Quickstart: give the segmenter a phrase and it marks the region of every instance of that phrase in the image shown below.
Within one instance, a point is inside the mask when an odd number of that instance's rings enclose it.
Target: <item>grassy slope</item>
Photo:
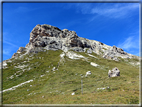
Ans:
[[[103,59],[95,54],[91,54],[98,57],[98,59],[90,57],[84,53],[79,53],[88,58],[88,62],[82,59],[74,60],[65,57],[65,62],[62,62],[57,70],[53,72],[51,69],[57,66],[60,59],[59,55],[60,55],[62,51],[49,51],[45,53],[41,52],[33,55],[36,57],[28,62],[24,63],[29,65],[27,66],[33,69],[24,72],[21,76],[10,79],[6,78],[15,73],[15,72],[21,69],[16,68],[15,70],[13,63],[21,65],[23,61],[27,60],[28,55],[21,60],[16,60],[10,64],[9,62],[9,67],[3,70],[3,89],[11,88],[11,87],[31,79],[35,80],[20,87],[16,88],[16,90],[4,92],[3,95],[3,103],[6,104],[43,104],[41,103],[48,104],[104,104],[139,104],[139,68],[132,66],[123,60],[119,62]],[[120,77],[108,78],[108,70],[113,68],[118,67],[120,71]],[[91,71],[93,74],[85,78],[82,78],[83,82],[83,96],[81,93],[81,79],[80,74],[85,75],[86,71]],[[90,65],[90,61],[96,63],[100,65],[99,67],[94,67]],[[109,85],[110,89],[101,90],[97,90],[97,88],[108,87]],[[71,95],[72,92],[75,92],[75,95]],[[44,57],[42,60],[38,57]],[[41,77],[39,76],[44,74],[45,76]],[[45,72],[49,70],[49,73]],[[26,90],[29,89],[29,91]]]

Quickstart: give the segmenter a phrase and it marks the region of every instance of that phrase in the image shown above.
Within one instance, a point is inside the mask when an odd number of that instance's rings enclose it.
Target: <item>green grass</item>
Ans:
[[[99,59],[97,59],[89,56],[83,52],[77,52],[84,56],[88,59],[88,62],[82,59],[73,60],[65,56],[65,62],[60,63],[59,69],[53,72],[52,69],[53,67],[57,67],[58,63],[60,60],[60,55],[62,51],[58,50],[59,51],[54,51],[40,52],[37,54],[33,54],[34,58],[24,64],[28,64],[32,69],[24,72],[20,77],[16,77],[12,79],[8,79],[6,78],[12,75],[19,69],[14,67],[17,63],[21,64],[30,56],[26,55],[23,59],[17,59],[12,62],[8,64],[9,67],[3,70],[3,89],[7,89],[26,81],[31,79],[35,80],[20,87],[16,88],[16,90],[4,92],[3,95],[3,103],[6,104],[92,104],[139,104],[139,68],[129,65],[127,61],[122,61],[118,62],[111,60],[104,59],[94,53],[91,54],[95,56]],[[120,71],[120,77],[108,78],[108,70],[109,70],[117,66]],[[81,93],[81,74],[85,75],[87,71],[91,71],[92,75],[82,78],[83,82],[83,96]],[[94,67],[90,65],[90,62],[98,63],[99,67]],[[103,87],[107,88],[109,85],[110,89],[101,90],[97,90],[97,88],[103,88]],[[71,95],[72,92],[76,92],[74,96]],[[43,60],[42,60],[38,57],[43,57]],[[45,76],[41,77],[39,76],[44,74]],[[45,72],[49,70],[49,73]],[[29,91],[26,90],[29,89]],[[44,98],[41,97],[44,96]],[[30,94],[32,95],[27,95]]]

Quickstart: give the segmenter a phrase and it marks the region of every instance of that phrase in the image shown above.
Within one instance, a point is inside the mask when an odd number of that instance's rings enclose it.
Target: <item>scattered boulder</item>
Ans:
[[[48,73],[50,71],[45,71]]]
[[[75,92],[74,92],[70,95],[75,95]]]
[[[91,62],[90,64],[95,67],[100,66],[98,64]]]
[[[92,74],[91,71],[87,71],[85,77],[87,77],[87,76]]]
[[[54,67],[53,66],[52,71],[55,71],[57,69]]]
[[[105,90],[107,88],[103,87],[105,88],[97,88],[97,90]]]
[[[120,72],[118,68],[116,67],[111,70],[109,70],[108,75],[110,77],[115,77],[120,76]]]

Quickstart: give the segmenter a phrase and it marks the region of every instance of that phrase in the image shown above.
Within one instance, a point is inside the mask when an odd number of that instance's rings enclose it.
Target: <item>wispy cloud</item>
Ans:
[[[39,10],[37,9],[41,9],[42,8],[34,7],[35,8],[30,7],[21,6],[17,7],[14,11],[16,13],[23,13]]]
[[[124,5],[116,4],[112,7],[105,8],[107,7],[99,8],[93,8],[91,11],[92,14],[98,13],[97,14],[112,18],[122,18],[129,15],[130,12],[137,8],[139,8],[139,4],[128,4]]]
[[[3,52],[4,55],[8,55],[9,56],[11,52],[10,50],[4,49]]]
[[[14,41],[15,40],[8,35],[12,35],[8,32],[3,32],[3,38],[2,42],[0,38],[0,40],[3,44],[5,46],[13,47],[17,47],[19,46],[15,44],[17,43]],[[16,43],[12,43],[14,42]]]
[[[131,36],[127,38],[124,42],[119,44],[118,47],[121,47],[123,49],[129,50],[133,48],[135,49],[139,49],[139,40],[135,39],[135,37],[133,36]]]
[[[30,9],[29,9],[26,7],[19,7],[14,11],[17,12],[28,12],[32,10]]]
[[[95,3],[89,4],[91,3],[85,4],[81,3],[76,5],[78,7],[77,10],[78,8],[77,12],[81,12],[83,14],[90,14],[95,15],[96,18],[96,15],[99,15],[111,18],[123,18],[127,16],[131,16],[134,10],[139,8],[139,3]]]
[[[17,50],[19,47],[16,45],[12,43],[7,41],[3,41],[3,51],[2,52],[4,60],[7,59],[11,58],[11,57],[15,50]]]
[[[127,51],[127,52],[138,56],[139,54],[139,39],[137,35],[137,37],[135,36],[130,36],[124,40],[124,42],[118,44],[117,47],[121,48]]]
[[[5,40],[3,40],[3,44],[7,44],[14,47],[18,47],[18,46],[12,43]]]
[[[18,46],[12,43],[7,41],[3,41],[3,52],[2,50],[4,58],[6,57],[10,58],[13,53],[15,49],[18,49]]]
[[[2,49],[3,54],[2,52],[4,59],[7,58],[11,58],[11,57],[14,52],[14,50],[18,49],[19,47],[16,43],[15,41],[15,44],[13,39],[10,39],[9,35],[11,35],[7,32],[3,32],[3,40],[2,41],[0,40],[3,44],[3,51]]]

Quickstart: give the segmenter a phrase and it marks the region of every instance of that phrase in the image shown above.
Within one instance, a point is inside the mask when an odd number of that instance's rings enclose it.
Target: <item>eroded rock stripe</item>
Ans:
[[[32,79],[30,80],[29,80],[20,84],[19,84],[8,89],[6,89],[2,91],[0,91],[0,93],[12,90],[15,90],[16,88],[21,86],[25,84],[33,81]]]

